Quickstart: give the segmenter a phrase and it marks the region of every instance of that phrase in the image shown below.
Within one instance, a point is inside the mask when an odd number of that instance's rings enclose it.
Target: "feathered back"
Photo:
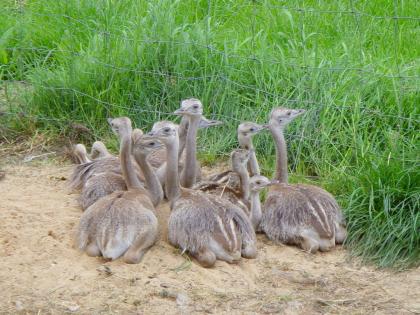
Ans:
[[[183,249],[188,249],[193,253],[207,247],[210,243],[217,228],[221,224],[228,224],[232,219],[239,231],[244,242],[248,244],[255,242],[255,232],[246,214],[238,207],[227,200],[221,198],[213,195],[206,194],[200,191],[190,190],[183,190],[181,197],[172,204],[172,211],[169,222],[169,239],[173,245],[175,244]],[[228,229],[231,227],[227,226],[223,229]]]
[[[242,195],[240,191],[236,190],[229,185],[229,183],[221,184],[216,182],[208,181],[201,181],[192,188],[195,190],[199,190],[205,193],[209,193],[213,195],[218,196],[229,201],[234,204],[238,206],[247,214],[249,214],[249,204],[242,201]]]
[[[69,180],[69,187],[72,189],[81,189],[88,179],[95,174],[106,172],[112,172],[118,174],[122,174],[119,159],[115,157],[106,158],[97,160],[75,166]]]
[[[260,227],[271,239],[275,239],[287,242],[298,243],[299,240],[295,239],[303,229],[312,229],[322,238],[329,239],[334,237],[334,223],[331,216],[327,215],[320,205],[312,198],[307,196],[300,188],[295,185],[282,184],[278,184],[271,189],[266,200],[264,208],[263,217]]]

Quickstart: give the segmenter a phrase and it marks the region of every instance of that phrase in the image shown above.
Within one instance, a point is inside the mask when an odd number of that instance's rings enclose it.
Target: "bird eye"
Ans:
[[[193,105],[193,107],[194,109],[198,109],[200,107],[198,106],[200,105],[197,104]]]
[[[253,127],[249,129],[251,132],[255,131],[255,127],[254,129]]]
[[[164,132],[168,133],[170,130],[170,128],[166,128],[165,127]]]
[[[259,181],[257,181],[256,184],[259,185],[262,183]]]
[[[287,112],[287,115],[290,116],[291,114],[291,112]]]
[[[154,146],[155,144],[155,142],[150,142],[149,144],[150,146]]]

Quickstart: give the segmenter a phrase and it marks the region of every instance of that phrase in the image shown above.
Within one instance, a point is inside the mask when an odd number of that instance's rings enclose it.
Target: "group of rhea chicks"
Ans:
[[[126,263],[139,263],[145,254],[157,241],[160,229],[157,217],[157,206],[166,199],[171,209],[167,223],[169,243],[187,253],[203,267],[212,267],[217,259],[236,264],[242,257],[252,259],[257,257],[257,242],[256,233],[264,233],[271,240],[285,244],[295,245],[308,252],[328,251],[346,239],[345,221],[340,208],[334,197],[322,188],[313,185],[288,183],[287,148],[283,132],[286,126],[297,117],[303,114],[305,110],[279,107],[272,110],[267,124],[262,125],[251,122],[241,123],[238,127],[239,147],[231,152],[231,169],[202,179],[200,163],[197,159],[197,132],[201,129],[219,125],[223,122],[208,119],[203,116],[203,105],[197,98],[184,99],[174,114],[181,116],[180,125],[170,121],[156,122],[148,133],[133,128],[129,118],[123,117],[107,120],[113,131],[118,137],[120,144],[119,156],[112,156],[101,142],[94,142],[90,158],[83,143],[76,145],[73,152],[79,162],[74,168],[70,181],[70,188],[80,190],[79,202],[84,211],[81,217],[77,232],[77,245],[90,256],[101,256],[112,260],[122,257]],[[264,130],[270,130],[276,146],[276,172],[272,181],[260,174],[260,169],[251,138]],[[259,193],[265,188],[269,189],[266,200],[262,206]]]

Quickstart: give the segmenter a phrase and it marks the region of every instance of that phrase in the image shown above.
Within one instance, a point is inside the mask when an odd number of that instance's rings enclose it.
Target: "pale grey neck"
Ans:
[[[196,142],[197,144],[197,135],[199,123],[201,119],[201,115],[190,115],[189,118],[189,123],[186,140],[186,158],[181,180],[181,185],[184,187],[189,188],[193,186],[196,182],[197,170],[197,161],[196,157],[197,149]]]
[[[260,169],[258,161],[256,155],[251,137],[248,137],[238,136],[238,141],[241,149],[251,150],[250,156],[247,164],[250,175],[250,176],[259,175],[260,175]]]
[[[237,171],[237,175],[238,174],[240,179],[240,183],[242,198],[245,202],[249,200],[250,194],[250,177],[248,172],[246,168],[244,167],[242,168],[241,166],[241,169]]]
[[[181,158],[183,152],[185,148],[186,138],[188,127],[188,118],[184,116],[183,116],[179,125],[178,132],[179,143],[178,158],[178,165]],[[165,161],[156,171],[156,173],[162,186],[165,186],[165,191],[167,195],[167,189],[165,183],[167,166],[167,162]]]
[[[250,155],[248,163],[248,167],[251,176],[258,175],[260,175],[260,169],[256,154],[254,150],[250,153]]]
[[[287,147],[282,128],[275,129],[270,127],[270,130],[274,139],[276,148],[276,172],[275,179],[282,183],[288,183],[288,179],[287,158]]]
[[[179,181],[178,160],[179,141],[178,137],[175,137],[173,142],[166,144],[167,157],[166,174],[166,191],[168,200],[172,203],[177,199],[180,195],[181,190]]]
[[[130,130],[122,137],[120,147],[120,160],[123,176],[127,185],[127,189],[142,188],[141,182],[139,180],[135,171],[133,163],[131,156],[131,146],[132,142],[131,135],[131,130]]]
[[[157,175],[147,160],[147,155],[139,153],[141,154],[135,154],[134,156],[143,173],[148,191],[150,192],[152,202],[155,207],[163,200],[163,191],[159,179]]]
[[[162,186],[166,185],[165,184],[166,174],[167,165],[167,162],[164,162],[156,171],[157,176]]]
[[[260,223],[262,216],[261,203],[258,191],[252,191],[250,194],[250,219],[252,224],[254,228],[254,230],[256,230]]]
[[[187,133],[189,125],[188,117],[184,116],[183,115],[178,129],[179,139],[179,150],[178,154],[179,160],[185,148],[186,142]]]

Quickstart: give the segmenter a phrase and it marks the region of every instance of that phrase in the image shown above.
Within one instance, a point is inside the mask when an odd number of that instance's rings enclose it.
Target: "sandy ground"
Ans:
[[[259,256],[254,260],[243,260],[237,266],[218,261],[214,269],[203,269],[166,243],[165,231],[161,232],[161,240],[146,255],[139,265],[127,265],[120,260],[109,262],[99,258],[90,258],[73,247],[74,234],[81,212],[76,201],[77,195],[66,190],[66,182],[71,166],[52,163],[32,163],[5,166],[6,176],[0,182],[0,314],[61,314],[66,313],[89,314],[317,314],[420,314],[420,269],[399,273],[374,269],[360,264],[350,258],[344,249],[338,248],[332,252],[313,255],[302,252],[296,248],[273,244],[261,235],[258,242]],[[161,223],[168,215],[167,204],[159,208]]]

